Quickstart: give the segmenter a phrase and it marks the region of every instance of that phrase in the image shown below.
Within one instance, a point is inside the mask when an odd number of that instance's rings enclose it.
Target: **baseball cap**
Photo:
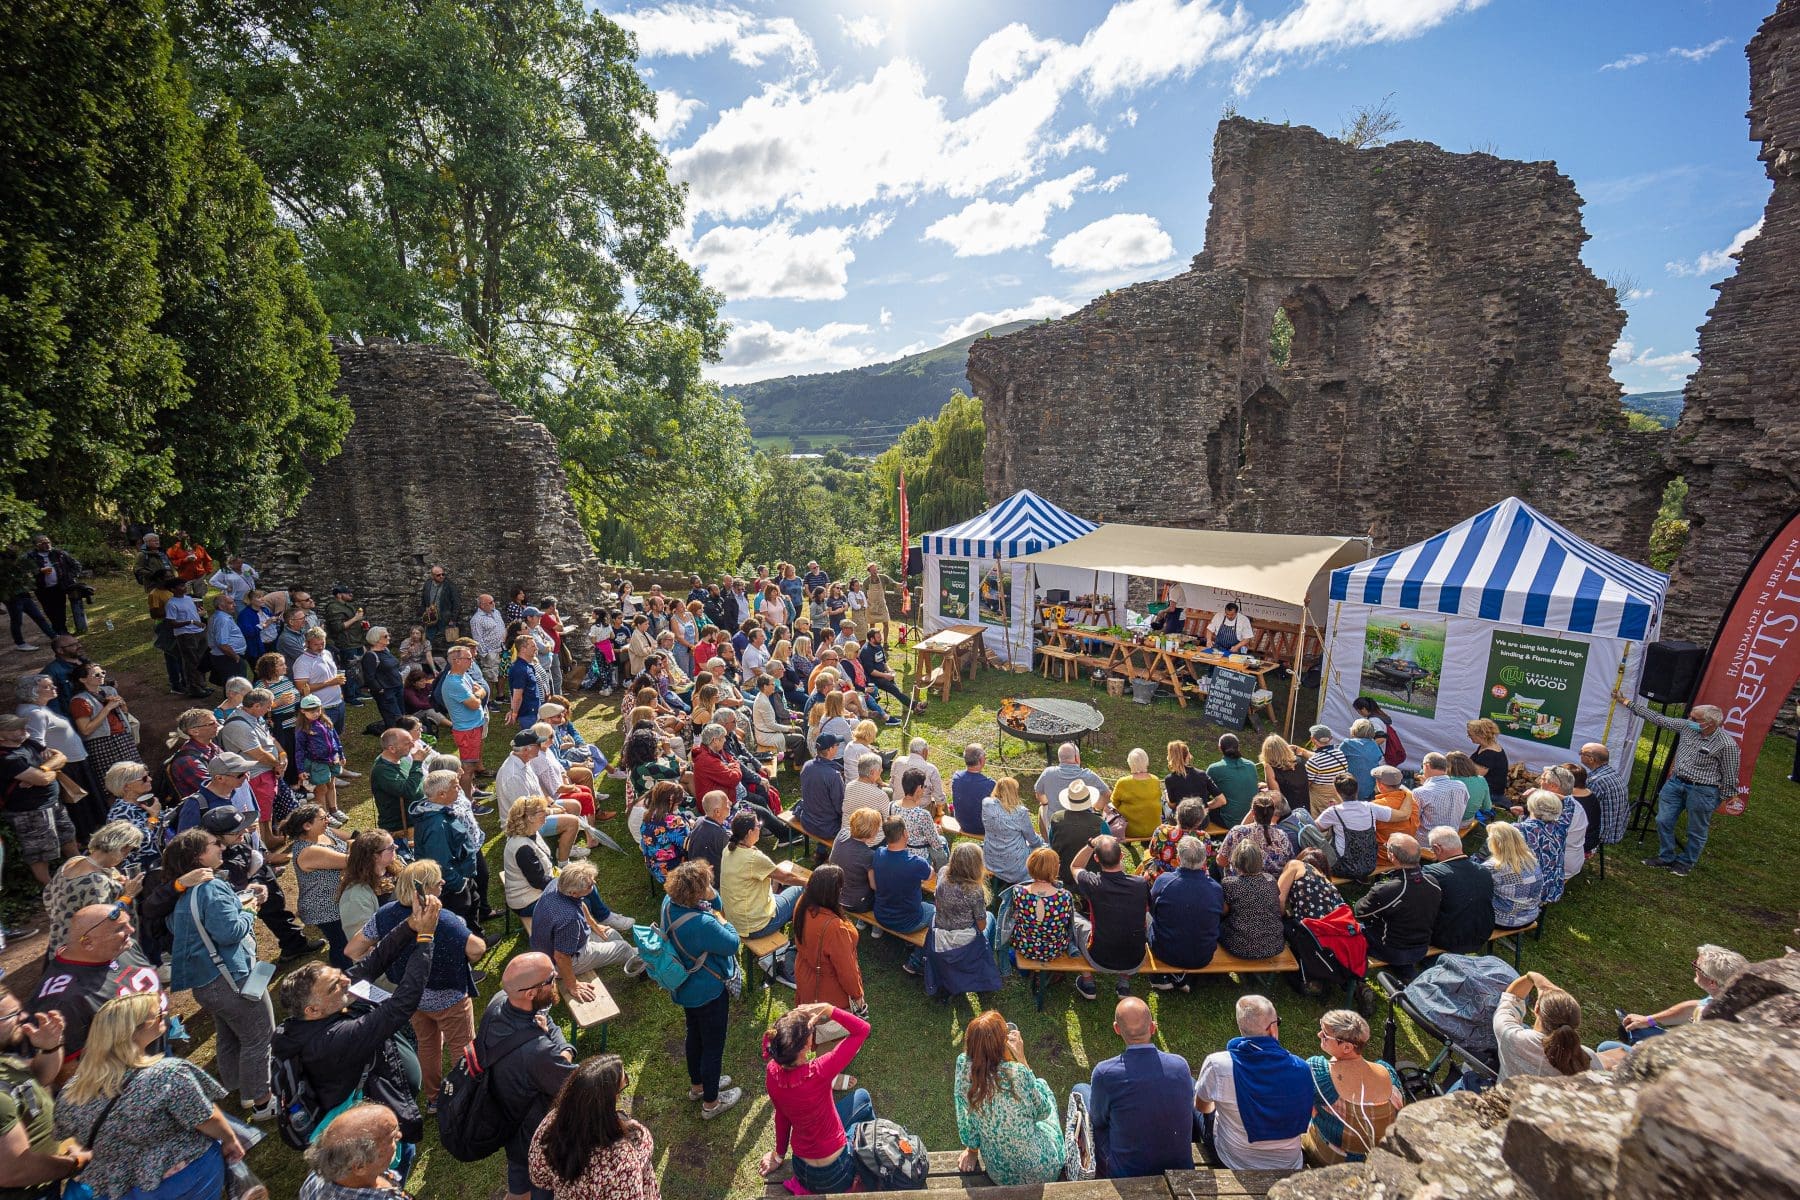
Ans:
[[[541,745],[541,740],[537,734],[528,729],[520,731],[513,736],[511,743],[512,747],[517,748]]]
[[[214,755],[205,765],[209,775],[232,774],[245,774],[255,769],[258,764],[248,758],[229,751],[223,751]]]
[[[299,700],[297,707],[301,709],[315,710],[319,710],[323,708],[323,703],[320,697],[316,695],[306,695]]]
[[[242,811],[226,806],[219,806],[207,810],[201,817],[199,824],[205,830],[216,835],[226,835],[243,831],[252,827],[257,823],[258,817],[254,812]]]
[[[334,582],[330,587],[331,592],[335,594],[353,594],[353,589],[346,584],[341,582]]]
[[[826,733],[819,736],[815,744],[818,750],[830,749],[842,744],[842,740],[837,734]]]
[[[543,611],[539,608],[534,606],[527,606],[524,610],[524,615],[528,617],[535,616],[541,616]]]

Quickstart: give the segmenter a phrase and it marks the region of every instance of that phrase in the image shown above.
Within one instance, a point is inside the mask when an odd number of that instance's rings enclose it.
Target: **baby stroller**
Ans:
[[[1409,1101],[1442,1094],[1459,1083],[1468,1090],[1483,1090],[1498,1079],[1499,1058],[1492,1022],[1501,995],[1518,973],[1500,957],[1446,954],[1407,984],[1388,971],[1379,972],[1376,979],[1390,1006],[1383,1033],[1383,1057],[1394,1065]],[[1397,1011],[1405,1013],[1426,1042],[1437,1042],[1439,1049],[1425,1066],[1396,1060]]]

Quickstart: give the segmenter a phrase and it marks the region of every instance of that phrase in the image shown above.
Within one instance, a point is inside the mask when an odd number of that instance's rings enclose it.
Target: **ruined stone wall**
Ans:
[[[1660,434],[1627,433],[1607,359],[1625,320],[1610,290],[1581,263],[1580,197],[1553,165],[1453,153],[1416,141],[1360,151],[1310,130],[1231,118],[1217,128],[1206,248],[1186,274],[1109,293],[1070,317],[972,346],[968,376],[983,401],[987,431],[986,486],[994,499],[1024,485],[1091,519],[1288,533],[1369,533],[1381,549],[1431,535],[1512,493],[1601,543],[1642,560],[1665,472],[1656,454]],[[1267,338],[1278,307],[1295,325],[1293,352],[1285,366],[1270,362]]]
[[[1709,640],[1745,571],[1768,538],[1800,504],[1800,0],[1782,0],[1749,45],[1750,83],[1749,127],[1773,184],[1760,235],[1745,245],[1735,274],[1716,286],[1719,296],[1699,334],[1699,368],[1687,384],[1684,410],[1669,453],[1673,467],[1687,478],[1691,537],[1676,566],[1664,629],[1703,643]]]
[[[442,564],[460,589],[466,611],[483,590],[501,597],[510,584],[524,584],[533,596],[556,595],[567,613],[600,591],[604,576],[574,510],[554,439],[545,428],[502,399],[470,363],[442,347],[384,342],[365,345],[336,342],[341,369],[337,388],[350,402],[355,418],[340,454],[314,469],[314,482],[297,515],[272,531],[247,537],[245,553],[269,586],[305,585],[323,602],[332,581],[349,583],[373,622],[402,625],[416,619],[418,591],[431,564]]]

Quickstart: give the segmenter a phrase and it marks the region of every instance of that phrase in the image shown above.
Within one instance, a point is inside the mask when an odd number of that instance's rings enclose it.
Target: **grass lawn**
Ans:
[[[1613,1007],[1646,1012],[1693,995],[1691,960],[1696,944],[1715,941],[1756,959],[1779,954],[1794,924],[1794,890],[1781,857],[1766,852],[1800,797],[1800,788],[1785,781],[1793,747],[1775,738],[1758,763],[1758,799],[1744,817],[1717,819],[1701,867],[1687,880],[1643,867],[1635,838],[1613,849],[1604,882],[1584,871],[1548,920],[1542,942],[1528,943],[1526,964],[1575,992],[1588,1016],[1584,1038],[1591,1046],[1611,1033]],[[654,1133],[664,1195],[696,1199],[757,1194],[756,1158],[773,1144],[773,1114],[763,1091],[757,1048],[761,1032],[791,1001],[794,993],[747,988],[736,1009],[724,1069],[746,1088],[746,1098],[724,1118],[702,1123],[698,1104],[686,1101],[682,1014],[653,983],[605,979],[624,1011],[611,1030],[609,1049],[621,1055],[632,1079],[631,1109]],[[934,1150],[958,1147],[950,1082],[962,1026],[973,1015],[972,996],[947,1005],[925,1000],[919,981],[901,971],[903,945],[863,940],[861,954],[875,1029],[854,1067],[879,1112],[909,1126]],[[1145,708],[1090,686],[988,671],[913,722],[947,778],[970,740],[993,746],[996,710],[1003,695],[1067,695],[1089,700],[1106,712],[1106,727],[1092,740],[1084,761],[1109,780],[1123,773],[1127,750],[1142,745],[1158,766],[1167,740],[1186,738],[1203,764],[1219,731],[1167,699]],[[1014,975],[1001,993],[985,998],[1021,1027],[1032,1067],[1061,1093],[1119,1048],[1110,1026],[1111,1002],[1083,1003],[1064,979],[1052,987],[1045,1013],[1034,1012],[1027,984]],[[162,692],[162,670],[137,590],[128,579],[101,579],[86,641],[92,655],[124,679],[127,696]],[[1160,1023],[1159,1041],[1194,1064],[1234,1036],[1233,1002],[1251,986],[1219,977],[1187,994],[1155,994],[1139,982]],[[433,1200],[485,1200],[503,1190],[503,1160],[464,1165],[441,1152],[430,1134],[410,1189]],[[616,910],[647,919],[656,906],[640,858],[597,851],[601,892]],[[1301,998],[1276,981],[1269,992],[1283,1014],[1287,1044],[1302,1055],[1314,1052],[1314,1019],[1330,1005]],[[297,1156],[271,1138],[251,1158],[276,1196],[294,1196],[304,1173]],[[615,704],[576,693],[578,727],[612,755],[619,744]],[[351,765],[365,774],[378,748],[360,729],[375,713],[372,705],[352,711],[345,742]],[[1027,791],[1044,762],[1041,750],[1009,740],[1006,759],[991,769],[1017,775]],[[340,788],[354,828],[372,827],[375,816],[364,779]],[[519,948],[519,934],[504,938],[491,926],[487,989],[497,986],[502,963]],[[193,1057],[204,1064],[213,1055],[209,1029],[199,1022]],[[505,738],[491,736],[486,760],[491,769],[503,758]],[[798,795],[795,780],[784,775],[780,785],[789,803]],[[487,846],[497,885],[500,839]],[[622,815],[607,828],[622,844],[626,839]],[[596,1034],[582,1039],[582,1054],[598,1052]],[[897,731],[888,731],[882,745],[893,748]]]

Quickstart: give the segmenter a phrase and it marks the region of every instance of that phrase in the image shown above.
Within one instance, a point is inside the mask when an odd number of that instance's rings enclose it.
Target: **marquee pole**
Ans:
[[[1310,621],[1310,611],[1303,603],[1302,608],[1302,621],[1297,639],[1295,660],[1290,682],[1290,693],[1287,717],[1287,738],[1291,742],[1294,736],[1301,668],[1303,660],[1306,634]]]

